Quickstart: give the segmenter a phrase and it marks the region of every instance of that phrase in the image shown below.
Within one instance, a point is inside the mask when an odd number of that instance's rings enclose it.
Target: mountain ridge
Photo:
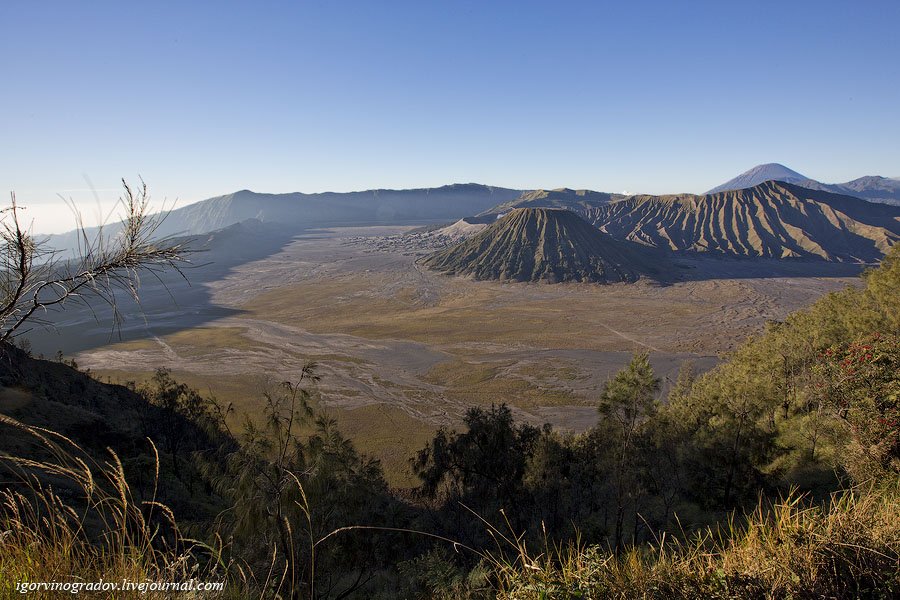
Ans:
[[[702,195],[634,196],[589,210],[584,216],[588,221],[617,239],[631,241],[679,252],[697,252],[736,257],[807,258],[841,262],[873,262],[878,260],[896,243],[900,242],[900,208],[821,190],[813,190],[789,183],[768,181],[751,188]]]
[[[750,188],[768,181],[781,181],[798,185],[811,189],[852,196],[875,202],[900,205],[900,180],[874,175],[860,177],[844,183],[824,183],[801,174],[779,163],[768,163],[756,166],[730,180],[707,191],[706,194]]]
[[[353,192],[325,192],[309,194],[300,192],[272,194],[243,190],[206,199],[168,212],[156,233],[160,237],[179,235],[200,235],[251,219],[300,229],[308,227],[394,224],[408,222],[455,220],[477,213],[520,196],[521,190],[470,183],[466,184],[450,184],[434,188],[417,188],[401,190],[376,189]],[[41,236],[53,248],[76,248],[80,234],[77,230],[60,234]],[[113,235],[118,231],[118,224],[105,227],[106,234]],[[97,233],[98,228],[89,228],[89,237]]]

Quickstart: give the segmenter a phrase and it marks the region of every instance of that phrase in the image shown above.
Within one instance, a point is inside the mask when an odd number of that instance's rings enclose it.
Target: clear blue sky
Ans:
[[[522,188],[566,186],[620,192],[701,192],[756,164],[777,160],[815,179],[836,183],[867,174],[900,175],[900,2],[564,2],[439,2],[420,0],[412,2],[3,2],[0,6],[0,191],[15,190],[42,230],[63,229],[56,193],[80,202],[92,196],[82,190],[93,185],[103,201],[115,196],[118,178],[142,175],[158,199],[178,200],[179,205],[244,188],[269,192],[419,187],[471,181]]]

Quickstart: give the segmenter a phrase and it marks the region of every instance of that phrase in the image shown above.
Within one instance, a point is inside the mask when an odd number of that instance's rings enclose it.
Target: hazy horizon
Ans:
[[[116,215],[121,214],[120,199],[123,189],[120,181],[120,188],[88,188],[65,190],[57,194],[54,201],[43,201],[39,198],[13,190],[9,191],[16,194],[17,204],[24,210],[19,213],[32,227],[32,233],[46,235],[68,232],[74,229],[79,218],[88,226],[117,221]],[[284,190],[275,191],[254,189],[245,187],[201,197],[186,202],[176,198],[160,197],[148,183],[153,212],[172,210],[213,198],[246,190],[262,194],[280,194],[301,193],[306,194],[363,192],[374,190],[399,190],[433,188],[458,184],[476,184],[499,188],[530,190],[542,189],[547,190],[564,188],[626,194],[652,194],[656,195],[686,193],[703,194],[706,190],[665,190],[650,192],[643,189],[618,190],[601,187],[588,188],[569,185],[540,186],[530,187],[511,185],[498,185],[491,183],[472,181],[452,181],[433,185],[407,186],[386,186],[358,189]],[[810,178],[825,183],[844,183],[815,177]],[[127,182],[134,187],[142,179],[135,177]],[[874,172],[858,176],[879,175]],[[802,175],[810,176],[801,170]],[[716,184],[725,183],[724,179]]]
[[[0,67],[8,92],[0,98],[0,192],[14,191],[39,233],[71,230],[71,215],[57,195],[72,199],[90,222],[98,200],[105,214],[119,194],[119,179],[145,178],[156,201],[183,205],[243,189],[269,193],[421,188],[468,182],[523,189],[570,187],[620,193],[701,193],[760,163],[779,162],[811,178],[833,184],[866,175],[898,176],[900,124],[893,113],[900,100],[893,26],[900,16],[900,4],[878,1],[859,6],[836,2],[759,3],[752,9],[727,3],[699,3],[683,7],[655,1],[622,6],[588,2],[546,3],[394,3],[388,8],[367,3],[277,3],[255,6],[76,4],[52,3],[0,5],[0,17],[8,26],[0,46],[8,58]]]

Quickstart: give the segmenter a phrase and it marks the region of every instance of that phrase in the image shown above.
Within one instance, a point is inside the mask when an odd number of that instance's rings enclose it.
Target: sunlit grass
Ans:
[[[828,506],[806,506],[795,495],[771,507],[759,507],[744,524],[732,524],[719,530],[708,529],[686,540],[666,537],[651,545],[638,547],[617,556],[602,547],[573,544],[558,547],[548,543],[540,554],[529,550],[509,536],[491,558],[500,598],[523,600],[585,598],[854,598],[894,598],[900,591],[900,492],[896,484],[883,490],[859,489],[836,493]]]

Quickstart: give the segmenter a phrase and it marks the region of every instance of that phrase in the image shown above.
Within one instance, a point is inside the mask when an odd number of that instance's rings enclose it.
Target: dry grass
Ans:
[[[185,354],[190,357],[207,354],[209,348],[225,348],[247,352],[265,350],[266,346],[246,336],[243,329],[232,327],[199,327],[173,333],[163,338],[168,345],[178,348],[179,355]]]
[[[519,537],[508,535],[488,525],[500,545],[495,553],[480,553],[490,568],[497,597],[518,600],[564,598],[893,598],[900,592],[900,483],[878,488],[855,489],[835,495],[827,506],[806,506],[796,496],[770,507],[760,507],[744,525],[706,531],[686,541],[667,539],[614,556],[602,548],[573,544],[558,548],[545,541],[542,554],[530,552]],[[245,566],[223,560],[223,546],[213,547],[182,536],[171,510],[152,499],[140,501],[132,495],[118,457],[112,453],[107,461],[97,464],[71,440],[47,430],[27,426],[0,414],[0,425],[32,437],[40,447],[43,459],[2,456],[3,464],[20,478],[0,492],[0,599],[20,597],[15,582],[184,581],[191,579],[229,582],[224,597],[269,597],[259,589],[279,590],[279,572],[263,574],[267,582],[260,583]],[[348,527],[329,533],[320,542],[342,531],[360,528]],[[164,598],[172,595],[147,593],[145,598]]]
[[[227,374],[211,375],[175,369],[171,369],[173,376],[178,382],[183,383],[205,395],[214,397],[223,404],[232,403],[236,412],[229,417],[228,426],[237,427],[243,422],[244,415],[259,418],[259,409],[261,405],[261,392],[265,387],[267,379],[263,376],[251,376]],[[98,369],[91,372],[98,380],[123,385],[132,381],[138,386],[151,380],[154,374],[154,370],[134,371],[126,371],[115,369]]]
[[[378,403],[351,409],[329,409],[328,413],[335,418],[342,433],[349,439],[353,440],[355,447],[364,454],[378,458],[382,465],[386,479],[393,488],[412,488],[420,484],[411,467],[409,459],[433,438],[434,428],[411,416],[404,411],[386,404]]]
[[[363,391],[339,385],[322,391],[328,414],[336,419],[341,430],[351,437],[360,451],[381,460],[387,480],[395,487],[410,487],[417,483],[407,461],[431,439],[439,424],[459,425],[464,406],[488,406],[501,398],[520,408],[583,405],[590,400],[570,391],[565,384],[533,375],[549,375],[553,369],[548,365],[516,363],[509,360],[475,362],[456,358],[435,365],[421,380],[426,384],[440,386],[439,393],[427,386],[409,388],[373,373],[371,385],[409,400],[406,407],[386,402]],[[199,372],[172,366],[172,373],[177,380],[234,408],[227,422],[234,432],[241,428],[245,414],[260,425],[260,392],[266,387],[266,378],[259,375],[245,375],[210,369]],[[162,338],[180,355],[189,356],[202,343],[206,343],[205,330],[200,330],[195,338],[187,333]],[[122,383],[132,380],[139,384],[149,380],[154,372],[97,369],[94,374],[102,380]],[[314,357],[315,362],[343,369],[346,365],[355,366],[354,357],[322,354]],[[223,350],[211,345],[206,349],[212,357]],[[124,350],[135,342],[127,342],[110,348]],[[229,336],[231,328],[224,328]],[[201,353],[198,359],[206,361]]]
[[[342,333],[372,339],[408,339],[430,344],[493,343],[523,344],[537,347],[578,348],[601,350],[633,350],[636,343],[610,330],[609,325],[639,340],[654,339],[657,345],[662,337],[660,329],[678,324],[669,337],[674,347],[682,330],[687,331],[710,313],[712,307],[696,303],[678,293],[644,284],[601,287],[593,286],[524,284],[509,285],[448,279],[443,285],[439,301],[431,306],[414,301],[415,288],[401,288],[391,299],[372,293],[387,284],[378,277],[358,275],[297,285],[261,294],[244,308],[260,318],[289,324],[301,323],[313,333]]]
[[[575,544],[557,549],[547,544],[542,555],[531,554],[515,539],[508,539],[505,547],[514,551],[502,551],[491,557],[498,583],[499,597],[520,600],[562,598],[823,598],[894,598],[900,591],[900,489],[896,484],[884,490],[852,490],[835,495],[829,506],[803,506],[799,497],[790,498],[770,509],[759,508],[742,527],[733,525],[720,531],[709,530],[688,541],[665,539],[653,546],[634,549],[617,557],[600,547],[585,547]]]
[[[511,361],[497,362],[481,362],[475,363],[458,359],[437,364],[427,373],[424,380],[445,387],[445,396],[467,406],[489,406],[499,398],[521,408],[548,407],[564,405],[583,405],[587,400],[563,388],[554,380],[542,380],[530,377],[529,369]]]
[[[383,403],[372,403],[357,405],[367,400],[363,397],[357,402],[349,402],[347,407],[315,405],[337,421],[339,429],[352,440],[359,451],[380,460],[389,484],[401,488],[413,487],[418,483],[409,464],[409,458],[429,441],[436,430],[435,426],[412,416],[402,409]],[[227,423],[233,432],[239,432],[246,416],[257,425],[262,425],[261,392],[270,384],[265,377],[222,374],[214,376],[186,371],[172,370],[174,377],[202,394],[215,397],[223,405],[231,404],[235,409],[227,418]],[[99,370],[94,373],[99,380],[122,384],[131,380],[139,385],[149,381],[153,375],[152,371],[129,372],[116,370]],[[340,395],[361,394],[352,390],[342,390]],[[313,433],[312,429],[301,429],[301,433]]]
[[[232,590],[224,597],[241,597],[240,589],[250,589],[235,577],[241,570],[221,562],[221,550],[183,536],[169,508],[153,499],[138,501],[133,495],[124,475],[121,461],[112,451],[105,462],[97,463],[72,441],[54,432],[28,426],[0,414],[0,427],[30,437],[38,444],[43,460],[4,455],[0,457],[7,471],[17,476],[17,481],[9,482],[0,493],[0,599],[21,597],[14,587],[17,582],[69,582],[128,581],[183,582],[190,580],[223,581],[227,576]],[[33,597],[53,597],[54,591],[31,592]],[[141,597],[162,598],[170,595],[147,593]],[[58,592],[58,597],[72,597],[72,592]],[[156,477],[159,472],[157,455]]]
[[[553,362],[530,363],[516,365],[515,373],[543,383],[550,383],[558,381],[572,381],[583,380],[588,377],[583,371],[572,365],[567,366]]]

